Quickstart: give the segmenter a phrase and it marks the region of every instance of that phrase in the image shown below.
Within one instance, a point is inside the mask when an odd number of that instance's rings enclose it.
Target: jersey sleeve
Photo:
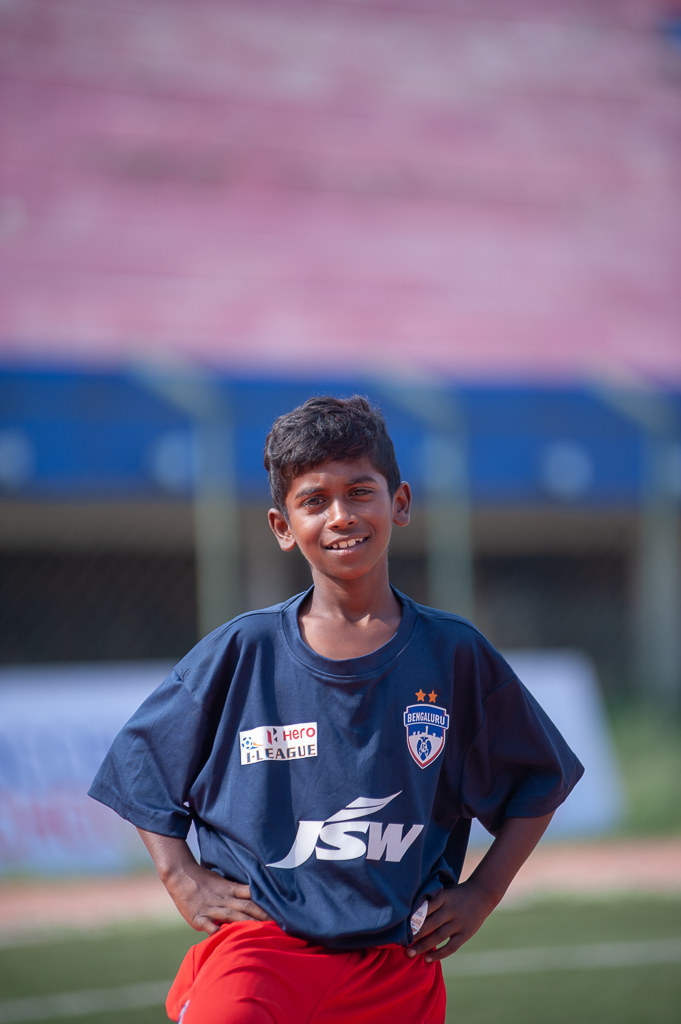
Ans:
[[[199,767],[208,727],[208,716],[196,697],[184,684],[174,669],[167,678],[141,706],[116,737],[97,774],[89,791],[90,796],[113,809],[120,815],[142,829],[171,837],[186,838],[191,822],[191,813],[186,803],[189,789]]]
[[[489,693],[482,701],[482,722],[464,757],[460,788],[461,807],[466,817],[477,818],[494,835],[506,817],[538,817],[552,812],[564,801],[585,770],[556,727],[530,693],[516,677],[512,676]]]

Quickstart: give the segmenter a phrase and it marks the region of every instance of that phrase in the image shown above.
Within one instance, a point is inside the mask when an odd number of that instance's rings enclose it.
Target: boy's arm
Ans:
[[[553,816],[553,812],[541,817],[530,818],[510,817],[504,820],[493,843],[482,860],[467,880],[453,887],[443,889],[430,900],[427,917],[417,938],[406,952],[409,957],[424,953],[427,962],[441,960],[455,952],[476,933],[486,918],[501,900],[509,885],[540,839]],[[438,950],[434,948],[448,939],[447,944]]]
[[[250,920],[267,921],[272,920],[264,911],[251,901],[249,886],[230,881],[198,864],[186,842],[182,839],[163,836],[138,828],[139,833],[151,856],[159,876],[182,916],[194,929],[212,934],[225,922]]]

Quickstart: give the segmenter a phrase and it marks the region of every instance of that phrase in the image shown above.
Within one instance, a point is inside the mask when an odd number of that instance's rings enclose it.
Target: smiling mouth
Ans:
[[[342,550],[354,547],[364,542],[369,538],[365,537],[359,538],[352,538],[345,540],[341,540],[326,546],[327,550]]]

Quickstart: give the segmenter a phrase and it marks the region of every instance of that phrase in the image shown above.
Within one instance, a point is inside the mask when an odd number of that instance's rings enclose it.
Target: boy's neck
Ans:
[[[304,640],[315,652],[333,660],[342,660],[359,657],[369,654],[381,647],[393,636],[400,624],[402,611],[401,604],[389,585],[387,569],[381,579],[362,578],[350,581],[333,579],[313,573],[314,589],[299,610],[299,627]]]

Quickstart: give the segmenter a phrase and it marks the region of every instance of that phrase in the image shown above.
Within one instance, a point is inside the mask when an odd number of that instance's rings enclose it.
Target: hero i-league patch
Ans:
[[[263,761],[287,761],[317,756],[318,748],[318,734],[316,721],[290,725],[262,726],[239,733],[241,761],[242,765],[251,764]]]
[[[407,706],[404,715],[404,724],[406,728],[408,748],[414,760],[421,768],[425,768],[435,760],[443,750],[449,723],[449,716],[444,708],[434,705],[437,695],[434,691],[428,694],[430,704],[420,703]],[[425,701],[426,694],[421,689],[414,694],[420,702]]]

